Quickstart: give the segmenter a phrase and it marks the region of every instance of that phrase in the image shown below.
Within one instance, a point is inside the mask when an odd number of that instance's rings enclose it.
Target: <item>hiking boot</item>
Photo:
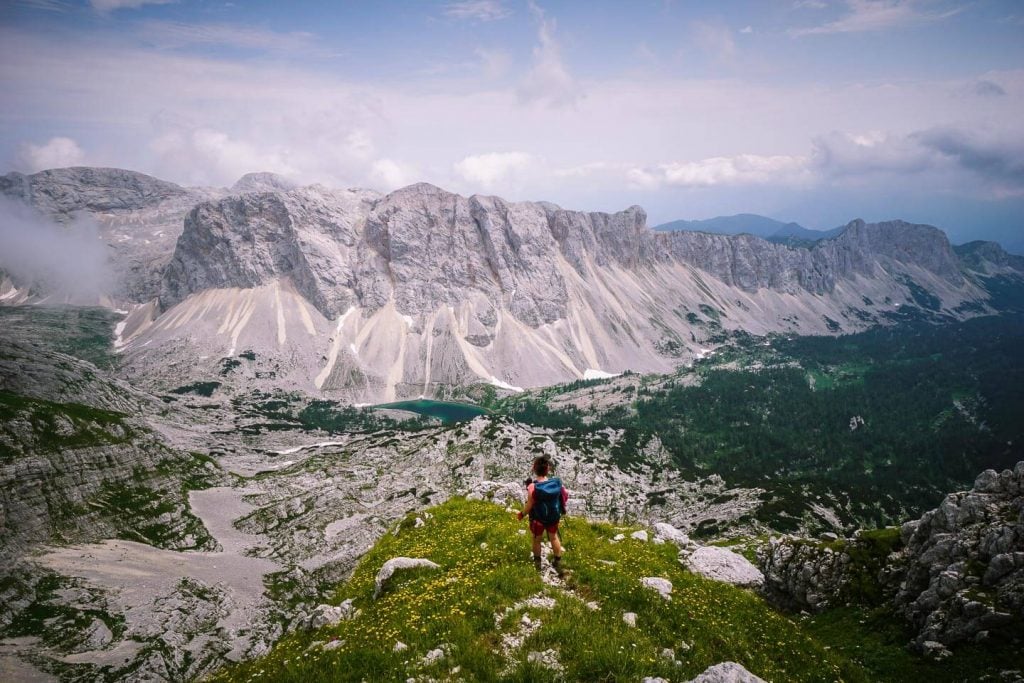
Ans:
[[[562,557],[560,556],[553,556],[552,559],[552,565],[556,570],[560,569]]]
[[[533,561],[535,568],[539,571],[541,568],[541,556],[537,555],[533,555]]]

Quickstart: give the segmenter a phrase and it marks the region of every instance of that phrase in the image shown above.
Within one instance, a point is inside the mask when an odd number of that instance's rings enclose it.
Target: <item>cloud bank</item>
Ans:
[[[19,287],[27,286],[49,293],[58,300],[67,300],[71,302],[94,303],[103,295],[109,293],[113,280],[108,264],[107,246],[100,240],[96,225],[84,218],[74,220],[66,225],[58,225],[42,216],[23,203],[0,197],[0,269],[9,275]]]

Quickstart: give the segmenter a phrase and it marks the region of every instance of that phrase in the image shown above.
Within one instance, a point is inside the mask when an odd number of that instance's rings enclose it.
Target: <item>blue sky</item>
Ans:
[[[826,230],[858,216],[872,221],[896,217],[939,225],[957,242],[977,238],[996,239],[1021,254],[1024,246],[1024,3],[989,0],[823,0],[574,2],[497,0],[374,2],[247,2],[120,0],[8,0],[0,6],[0,159],[5,169],[28,171],[74,164],[123,166],[185,184],[228,185],[247,171],[272,170],[305,182],[390,189],[422,179],[459,192],[497,194],[510,199],[546,199],[577,209],[614,210],[637,203],[647,209],[650,223],[752,211]]]

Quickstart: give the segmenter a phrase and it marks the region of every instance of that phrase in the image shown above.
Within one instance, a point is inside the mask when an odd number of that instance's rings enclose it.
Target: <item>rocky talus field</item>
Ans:
[[[460,196],[422,183],[389,194],[295,185],[271,174],[250,174],[230,188],[188,188],[120,169],[74,168],[0,176],[0,191],[26,224],[96,232],[108,271],[98,291],[7,265],[0,274],[0,680],[5,681],[882,681],[1020,681],[1024,674],[1024,261],[989,242],[952,246],[937,227],[853,221],[829,238],[798,247],[741,235],[650,231],[640,206],[612,214],[569,211],[549,203]],[[516,522],[529,462],[548,454],[571,494],[563,563],[532,563],[525,523]]]

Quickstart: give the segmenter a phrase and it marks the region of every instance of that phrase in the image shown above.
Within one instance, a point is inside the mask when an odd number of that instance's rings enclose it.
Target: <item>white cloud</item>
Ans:
[[[77,216],[65,225],[59,225],[23,203],[4,197],[0,197],[0,267],[21,284],[35,285],[71,298],[75,302],[94,304],[100,295],[110,293],[112,281],[106,244],[100,239],[96,223],[90,216]]]
[[[470,156],[464,158],[454,164],[454,171],[463,180],[473,186],[488,191],[496,189],[499,185],[516,181],[516,176],[534,164],[533,156],[523,152],[497,152]]]
[[[531,68],[519,86],[518,93],[521,101],[542,103],[552,107],[570,106],[576,104],[580,97],[580,92],[561,56],[561,47],[555,37],[556,21],[547,17],[542,9],[531,1],[530,9],[538,25],[538,45],[533,48],[533,60]]]
[[[654,64],[656,64],[660,61],[658,56],[646,42],[641,42],[636,47],[634,52],[637,57],[644,61]]]
[[[104,13],[120,9],[134,9],[146,5],[153,5],[170,4],[176,2],[176,0],[90,0],[91,6],[98,12]]]
[[[751,34],[755,33],[753,27],[748,25],[741,29],[740,29],[739,33],[744,34]]]
[[[1014,135],[1007,136],[1004,132],[982,131],[978,130],[968,131],[951,127],[941,127],[915,133],[911,138],[926,148],[940,154],[947,160],[987,181],[997,196],[1024,196],[1024,136]]]
[[[301,54],[331,56],[335,53],[319,48],[315,36],[307,32],[277,32],[243,25],[210,23],[205,25],[170,21],[148,21],[140,24],[136,31],[138,36],[160,48],[179,48],[197,45],[215,45],[262,51],[287,53],[292,55]]]
[[[151,150],[157,155],[160,166],[166,168],[175,168],[178,173],[186,173],[189,182],[197,184],[229,184],[248,172],[259,171],[268,171],[287,176],[297,175],[298,170],[289,164],[285,158],[271,149],[262,149],[248,142],[234,138],[219,130],[202,127],[192,130],[175,129],[169,130],[152,141]]]
[[[371,184],[381,191],[387,192],[414,183],[419,179],[417,170],[411,166],[391,159],[383,158],[373,162],[370,168],[369,177]]]
[[[66,137],[54,137],[41,146],[29,143],[21,145],[19,160],[27,169],[33,172],[55,168],[83,165],[85,157],[84,152],[73,139]]]
[[[808,179],[808,161],[806,157],[781,155],[767,156],[743,154],[731,157],[716,157],[688,162],[674,162],[662,164],[649,168],[632,168],[627,173],[627,180],[636,187],[647,189],[670,187],[704,188],[725,185],[775,184],[781,185],[798,183]]]
[[[814,138],[812,142],[812,152],[814,167],[821,175],[837,179],[863,179],[873,174],[882,173],[915,174],[934,167],[938,158],[935,153],[923,147],[910,137],[879,131],[870,131],[857,134],[836,131]]]
[[[13,4],[37,10],[56,12],[65,12],[72,8],[66,0],[14,0]]]
[[[490,80],[496,80],[506,75],[510,70],[512,63],[512,56],[506,51],[495,48],[477,48],[474,52],[480,61],[480,69],[484,77]]]
[[[636,187],[656,188],[643,199],[653,213],[677,200],[679,187],[706,188],[689,196],[729,197],[739,206],[748,206],[751,188],[803,188],[803,182],[852,185],[857,177],[884,189],[895,188],[891,174],[900,173],[922,187],[988,197],[982,176],[956,160],[971,159],[908,143],[902,154],[889,150],[865,131],[887,131],[896,142],[915,132],[955,124],[967,130],[987,125],[1024,136],[1019,114],[1024,104],[1024,71],[994,71],[948,80],[823,85],[737,79],[710,80],[671,78],[662,73],[586,81],[586,95],[569,108],[523,107],[515,83],[419,76],[405,81],[359,79],[354,73],[308,69],[267,59],[246,61],[83,41],[54,41],[51,37],[0,27],[0,80],[9,96],[0,98],[0,125],[10,132],[24,129],[29,120],[43,132],[20,134],[40,146],[51,136],[88,127],[88,162],[134,169],[183,184],[230,185],[246,171],[274,170],[303,183],[318,182],[335,187],[367,186],[382,189],[422,180],[460,192],[486,191],[511,199],[548,199],[567,207],[607,210],[637,202]],[[953,96],[981,78],[999,84],[1007,95],[987,98]],[[777,172],[763,159],[809,158],[806,174],[783,163]],[[8,137],[6,155],[13,162],[21,156]],[[855,133],[832,139],[820,135],[834,129]],[[926,162],[907,161],[923,153]],[[814,136],[827,139],[815,148]],[[466,72],[481,68],[474,60]]]
[[[927,12],[921,10],[922,0],[847,0],[848,13],[837,20],[809,28],[794,29],[790,33],[795,36],[822,34],[873,32],[895,29],[948,18],[962,11],[963,7],[956,8],[940,12]]]
[[[795,0],[793,3],[793,9],[824,9],[829,5],[823,0]]]
[[[487,22],[503,19],[511,15],[511,11],[498,0],[462,0],[447,3],[444,8],[444,14],[455,19]]]
[[[704,51],[716,59],[723,61],[731,61],[736,55],[736,46],[732,30],[724,25],[705,22],[695,22],[692,26],[692,33],[695,43]]]

